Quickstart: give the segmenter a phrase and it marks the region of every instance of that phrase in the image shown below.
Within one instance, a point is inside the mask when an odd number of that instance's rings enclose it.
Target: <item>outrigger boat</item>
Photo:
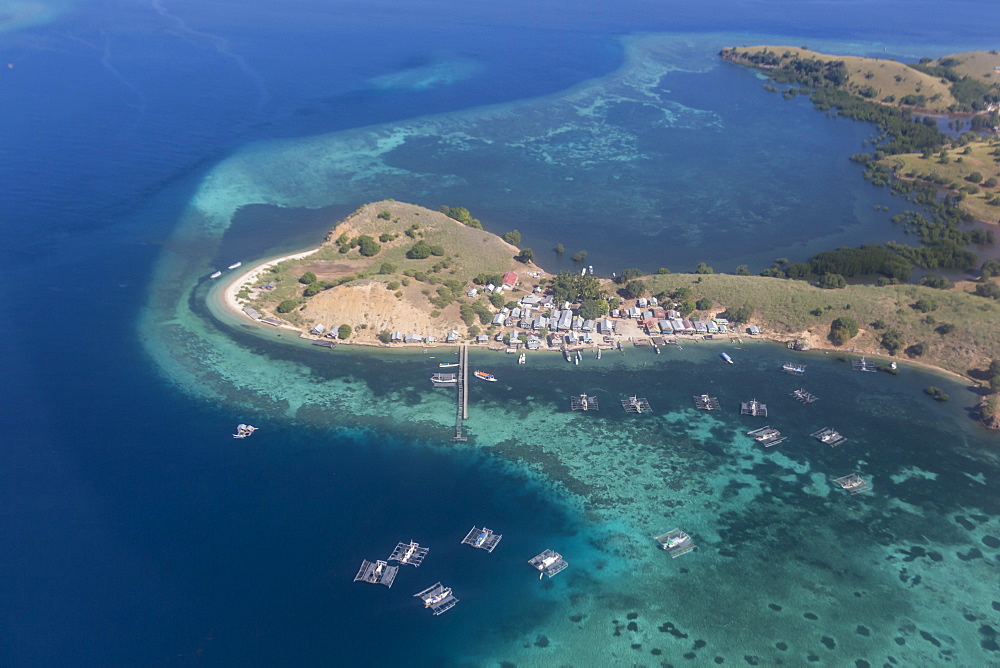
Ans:
[[[232,435],[235,438],[243,439],[253,434],[252,433],[259,428],[244,424],[239,424],[237,428],[237,433]]]
[[[497,382],[497,379],[491,374],[486,372],[478,371],[478,370],[474,372],[475,377],[490,382]]]

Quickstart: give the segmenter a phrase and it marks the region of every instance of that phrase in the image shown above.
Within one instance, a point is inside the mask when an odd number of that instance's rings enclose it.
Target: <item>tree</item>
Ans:
[[[711,309],[713,304],[712,300],[704,297],[696,301],[696,310],[705,311]]]
[[[590,320],[597,319],[605,315],[609,312],[609,306],[607,301],[603,299],[587,299],[582,302],[579,312],[580,316],[586,320]]]
[[[406,252],[406,257],[410,259],[425,259],[431,255],[431,248],[425,241],[420,240]]]
[[[378,273],[381,274],[391,274],[396,272],[397,268],[395,264],[388,262],[383,262],[380,266]]]
[[[386,220],[390,220],[392,216],[391,212],[388,210],[383,210],[376,215],[380,219]]]
[[[555,246],[555,249],[554,249],[557,254],[562,255],[565,251],[563,244],[559,243]]]
[[[299,304],[296,300],[289,299],[281,302],[276,309],[278,313],[287,313],[292,311],[297,308]]]
[[[992,176],[983,181],[982,185],[987,188],[994,188],[997,186],[998,182],[997,178]]]
[[[359,251],[362,256],[371,257],[377,254],[381,249],[380,244],[375,241],[375,239],[367,235],[363,235],[358,238],[359,244]]]
[[[968,182],[975,183],[979,183],[983,181],[983,177],[981,173],[977,171],[972,171],[969,175],[965,177]]]
[[[633,280],[626,283],[624,290],[625,296],[633,299],[641,297],[646,292],[647,286],[643,281],[637,280]]]
[[[729,307],[724,313],[724,317],[733,323],[744,323],[748,321],[752,315],[753,309],[748,305],[744,305],[737,307]]]
[[[890,355],[895,355],[898,351],[904,347],[904,341],[902,333],[898,329],[890,328],[882,335],[881,342],[882,347],[886,349]]]
[[[715,270],[711,267],[707,266],[705,262],[700,262],[696,268],[694,274],[713,274]]]
[[[915,302],[911,307],[925,314],[938,308],[938,304],[934,300],[922,298]]]
[[[338,339],[345,340],[351,336],[352,330],[351,326],[346,324],[341,324],[338,329]]]
[[[387,330],[381,330],[377,336],[378,340],[382,343],[387,344],[391,342],[391,333]]]
[[[489,296],[489,300],[492,305],[497,308],[503,307],[505,302],[504,297],[501,293],[495,292]]]
[[[919,342],[908,347],[905,352],[912,357],[916,357],[924,355],[927,349],[926,343]]]
[[[578,262],[576,263],[582,262],[587,258],[588,252],[584,250],[581,250],[573,255],[572,258],[573,262]]]
[[[521,240],[521,236],[518,230],[514,228],[514,230],[504,233],[501,238],[506,242],[512,245],[516,246],[520,244]]]
[[[995,276],[1000,276],[1000,260],[994,259],[988,259],[982,263],[980,271],[981,271],[981,277],[984,281]]]
[[[521,262],[526,264],[531,262],[534,258],[534,252],[529,248],[523,248],[520,252],[515,258],[517,260]]]
[[[671,272],[672,271],[665,267],[661,267],[657,270],[657,274],[662,275],[667,275],[671,273]]]
[[[978,296],[1000,300],[1000,285],[992,282],[988,282],[984,283],[981,283],[976,286],[974,293]]]
[[[313,296],[327,288],[327,284],[318,282],[314,282],[307,286],[303,293],[304,297],[309,297]]]
[[[836,345],[842,345],[857,335],[859,330],[857,323],[850,317],[843,316],[834,320],[831,324],[830,340]]]
[[[300,283],[308,285],[317,282],[317,277],[315,273],[311,271],[306,271],[299,279]]]
[[[615,282],[621,285],[625,284],[632,280],[642,277],[643,273],[639,268],[629,268],[624,270],[615,278]]]
[[[837,289],[846,287],[847,284],[845,279],[841,274],[828,273],[821,276],[818,285],[820,288],[829,289]]]
[[[737,275],[746,276],[750,275],[748,265],[745,264],[737,265],[736,272]]]

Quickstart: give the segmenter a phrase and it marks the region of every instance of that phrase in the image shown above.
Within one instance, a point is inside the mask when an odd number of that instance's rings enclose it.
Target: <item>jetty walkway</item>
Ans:
[[[463,434],[463,421],[468,419],[468,345],[462,345],[459,350],[459,362],[456,405],[456,421],[454,441],[467,441],[467,439]]]

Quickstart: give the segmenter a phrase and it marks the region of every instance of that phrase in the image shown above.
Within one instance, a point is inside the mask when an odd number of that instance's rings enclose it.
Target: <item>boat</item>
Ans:
[[[518,364],[522,365],[526,363],[526,354],[522,352],[519,356],[518,360]]]
[[[238,261],[228,266],[228,269],[232,270],[237,268],[241,266],[243,262],[239,261]]]
[[[730,356],[727,353],[723,352],[724,353],[720,353],[720,355],[721,359],[727,363],[732,364],[734,363]]]
[[[791,362],[787,362],[783,364],[782,369],[784,372],[796,375],[804,374],[805,370],[805,366],[800,364],[796,364]]]
[[[449,596],[452,592],[451,588],[445,588],[439,593],[434,595],[428,596],[425,600],[425,607],[430,607],[435,604],[442,601]]]
[[[221,271],[215,271],[215,272],[211,274],[209,278],[214,279],[219,277],[223,274],[222,273]]]
[[[583,359],[582,352],[583,351],[578,350],[577,353],[576,360],[577,358],[577,363]]]
[[[596,355],[596,359],[601,359],[601,351],[598,347]]]
[[[654,350],[654,351],[656,354],[660,354],[661,352],[659,347],[657,346],[653,346]]]
[[[490,382],[498,382],[494,375],[489,373],[476,370],[474,373],[475,377]]]
[[[567,362],[571,362],[573,358],[569,350],[565,348],[564,352],[564,356]]]
[[[440,363],[437,365],[441,368],[457,367],[461,365],[458,363]]]
[[[237,428],[237,433],[232,435],[234,438],[245,439],[258,429],[250,425],[243,424],[239,424]]]

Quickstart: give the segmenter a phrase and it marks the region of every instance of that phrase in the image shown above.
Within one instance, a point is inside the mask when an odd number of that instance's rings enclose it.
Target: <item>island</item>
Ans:
[[[990,357],[1000,350],[1000,301],[976,294],[971,282],[956,283],[947,289],[906,283],[870,284],[828,280],[822,252],[803,270],[776,275],[722,274],[701,263],[694,273],[672,273],[664,268],[652,276],[628,267],[611,278],[598,278],[586,267],[553,275],[534,265],[531,250],[515,246],[521,236],[514,230],[500,237],[488,232],[463,208],[435,210],[389,200],[362,206],[335,226],[320,247],[261,263],[239,274],[224,289],[224,301],[232,311],[266,326],[289,330],[327,349],[343,343],[395,347],[469,343],[498,350],[553,350],[564,354],[581,349],[610,349],[623,344],[662,345],[683,340],[761,336],[798,349],[828,349],[872,356],[896,357],[949,372],[1000,390],[1000,363]],[[997,394],[989,394],[981,405],[983,423],[998,427]]]

